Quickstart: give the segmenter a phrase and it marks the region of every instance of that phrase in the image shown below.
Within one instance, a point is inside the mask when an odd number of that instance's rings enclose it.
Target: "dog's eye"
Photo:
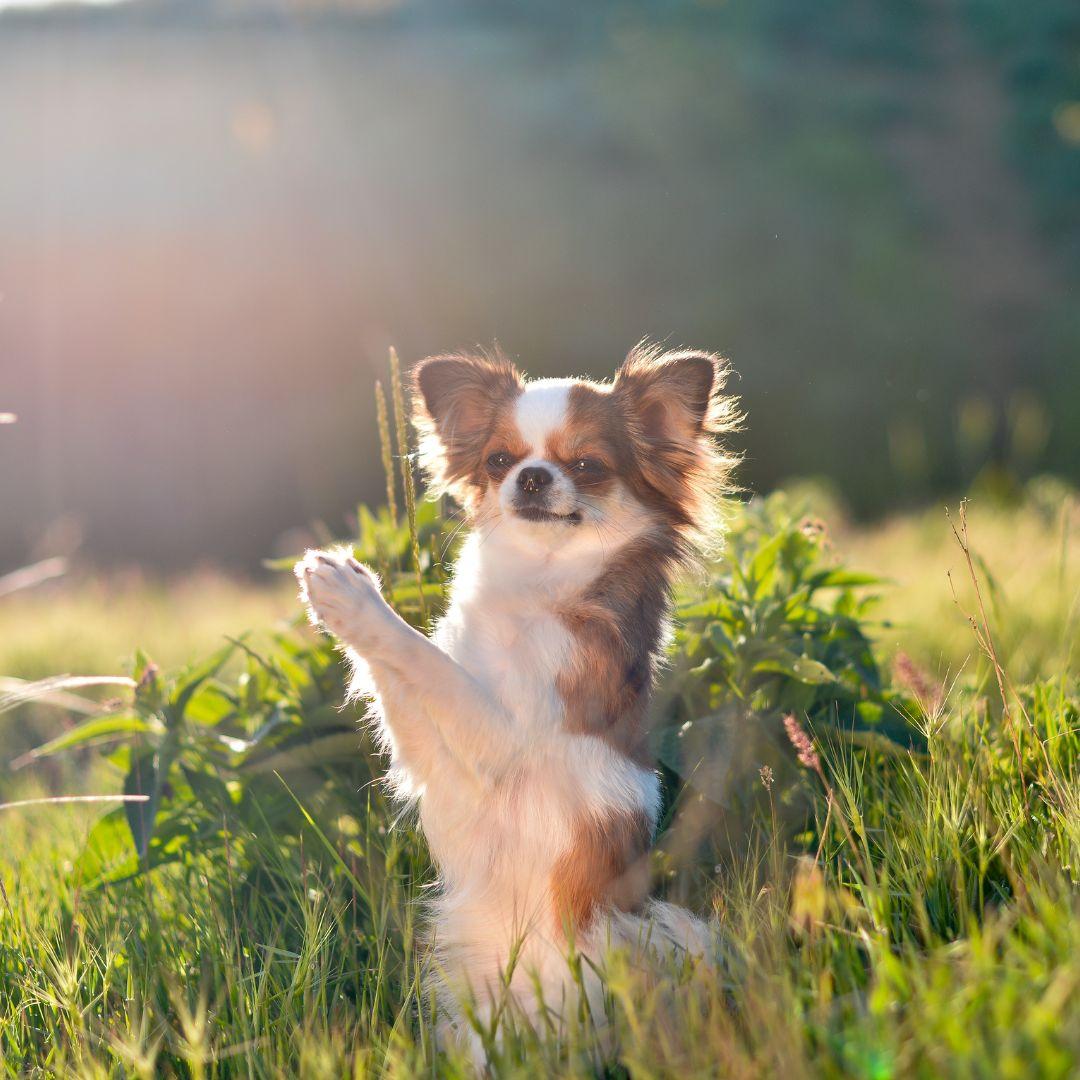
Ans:
[[[602,463],[595,459],[586,457],[582,457],[573,462],[572,467],[573,471],[580,475],[597,476],[603,473],[604,467]]]
[[[489,469],[495,472],[499,472],[507,470],[513,465],[514,461],[513,457],[508,452],[500,451],[489,455],[487,459],[487,465]]]

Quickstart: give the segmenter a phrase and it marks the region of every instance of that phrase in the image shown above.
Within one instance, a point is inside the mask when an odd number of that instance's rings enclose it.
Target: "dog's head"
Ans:
[[[708,530],[716,495],[726,482],[731,462],[716,447],[714,436],[730,427],[734,418],[732,400],[721,395],[727,368],[715,355],[690,351],[664,352],[641,345],[630,354],[610,384],[573,379],[525,380],[510,361],[499,354],[438,356],[425,360],[415,368],[414,421],[420,434],[421,459],[433,491],[451,493],[475,521],[498,521],[555,547],[586,526],[601,539],[632,535],[648,522],[668,527],[676,537],[697,540]]]

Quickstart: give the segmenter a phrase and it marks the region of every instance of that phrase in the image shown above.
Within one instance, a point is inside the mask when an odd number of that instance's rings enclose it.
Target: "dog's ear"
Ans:
[[[499,411],[520,394],[523,382],[512,362],[499,354],[489,355],[454,354],[428,358],[413,368],[413,421],[420,435],[420,457],[433,487],[460,496],[459,486],[476,470]]]
[[[660,451],[664,446],[692,441],[721,427],[718,407],[724,380],[724,368],[719,358],[712,354],[696,351],[680,351],[663,354],[652,348],[637,348],[629,355],[616,376],[613,392],[629,422],[631,433]]]
[[[622,414],[639,475],[668,510],[679,527],[704,538],[714,529],[719,496],[725,489],[733,462],[716,443],[715,435],[734,429],[738,420],[734,400],[722,394],[727,371],[725,363],[713,354],[695,351],[662,352],[654,346],[642,345],[631,352],[617,374],[611,392]]]
[[[446,445],[475,438],[480,429],[486,435],[495,411],[518,394],[522,385],[521,377],[511,361],[502,356],[456,354],[428,358],[420,362],[413,371],[414,387],[414,420],[432,425]]]

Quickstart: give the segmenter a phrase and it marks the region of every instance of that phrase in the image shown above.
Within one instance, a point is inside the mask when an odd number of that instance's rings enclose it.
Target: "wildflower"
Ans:
[[[774,773],[770,766],[764,765],[759,768],[759,776],[762,783],[766,790],[770,790],[774,780]]]
[[[789,713],[782,718],[786,734],[796,752],[799,763],[818,772],[821,772],[821,761],[809,735],[800,724],[795,715]]]

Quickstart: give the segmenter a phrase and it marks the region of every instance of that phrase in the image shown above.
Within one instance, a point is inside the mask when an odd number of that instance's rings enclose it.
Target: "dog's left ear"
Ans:
[[[716,432],[722,426],[718,412],[719,394],[724,382],[723,362],[715,355],[697,351],[679,351],[661,354],[657,350],[638,348],[630,354],[616,375],[613,392],[631,423],[634,433],[654,446],[691,441],[706,433]]]

